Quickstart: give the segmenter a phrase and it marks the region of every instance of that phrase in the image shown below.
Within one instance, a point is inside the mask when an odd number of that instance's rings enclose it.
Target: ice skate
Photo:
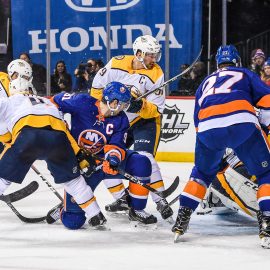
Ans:
[[[125,193],[123,196],[114,202],[105,206],[105,210],[109,213],[111,213],[116,214],[114,213],[126,214],[126,210],[127,212],[129,209],[129,204],[128,202],[129,198],[129,194]]]
[[[162,199],[156,203],[157,205],[156,210],[160,213],[162,218],[171,224],[174,222],[173,217],[172,219],[173,212],[172,208],[168,205],[168,203],[166,199]]]
[[[133,222],[134,227],[140,227],[156,229],[157,218],[154,215],[150,214],[143,210],[137,210],[130,208],[129,213],[129,220]],[[153,225],[154,226],[149,226],[149,225]]]
[[[259,225],[259,236],[261,239],[261,245],[263,248],[270,249],[270,216],[268,216],[264,215],[262,211],[258,211],[257,214],[258,221]]]
[[[177,218],[175,223],[173,227],[172,228],[172,232],[176,233],[175,234],[174,239],[175,244],[178,241],[179,237],[185,233],[188,227],[191,215],[193,211],[191,208],[187,207],[181,206],[179,210]]]
[[[104,225],[107,223],[107,220],[102,213],[103,212],[99,212],[98,214],[92,217],[88,220],[88,224],[93,228],[97,229],[98,230],[111,230]]]

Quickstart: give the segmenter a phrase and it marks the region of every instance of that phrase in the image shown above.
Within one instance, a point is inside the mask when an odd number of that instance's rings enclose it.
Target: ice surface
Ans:
[[[146,210],[158,216],[158,228],[154,230],[147,230],[143,228],[136,228],[128,221],[127,217],[114,218],[105,214],[111,231],[97,231],[85,226],[85,228],[77,231],[71,231],[64,228],[60,223],[49,225],[45,223],[37,224],[24,224],[17,217],[5,204],[1,201],[0,220],[0,269],[35,270],[63,269],[120,270],[144,270],[153,269],[157,270],[214,269],[220,270],[225,269],[249,270],[269,269],[270,265],[270,250],[261,249],[256,221],[242,215],[237,214],[229,216],[216,216],[212,215],[202,216],[193,215],[191,221],[189,230],[181,239],[179,243],[173,244],[173,235],[170,230],[171,226],[160,218],[150,197]],[[33,180],[38,180],[40,187],[36,193],[23,200],[14,203],[21,213],[28,217],[41,216],[58,203],[58,199],[32,170],[27,176],[24,185]],[[187,163],[159,163],[164,176],[165,184],[169,185],[171,180],[179,174],[181,181],[181,186],[177,192],[170,196],[169,200],[173,199],[181,190],[189,175],[193,164]],[[100,206],[104,209],[104,205],[112,201],[112,198],[102,183],[95,192]],[[35,162],[36,167],[50,180],[52,179],[47,170],[45,162]],[[21,187],[15,184],[8,189],[6,194]],[[58,191],[62,193],[61,186],[54,185]],[[178,203],[173,206],[176,215]]]

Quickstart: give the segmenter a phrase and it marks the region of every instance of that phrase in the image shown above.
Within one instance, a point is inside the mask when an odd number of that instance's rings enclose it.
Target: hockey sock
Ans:
[[[105,185],[114,198],[116,200],[122,197],[125,193],[125,187],[123,183],[122,179],[111,178],[107,178],[103,180],[103,181]]]
[[[11,183],[11,182],[2,178],[0,178],[0,195],[2,195],[9,186]]]
[[[79,177],[72,180],[68,182],[64,183],[64,187],[67,193],[69,193],[74,199],[79,206],[85,211],[86,215],[90,218],[94,216],[100,212],[100,209],[96,201],[96,199],[91,189],[86,183],[83,177],[79,175]]]

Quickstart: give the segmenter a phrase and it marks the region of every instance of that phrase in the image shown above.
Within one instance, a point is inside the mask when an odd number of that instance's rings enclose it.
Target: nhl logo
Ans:
[[[184,123],[183,120],[185,113],[180,113],[180,108],[179,110],[175,104],[171,107],[165,104],[165,108],[163,112],[162,125],[161,133],[162,131],[161,140],[162,141],[166,143],[167,142],[172,141],[179,137],[179,135],[183,134],[185,130],[187,130],[190,124],[191,123]]]

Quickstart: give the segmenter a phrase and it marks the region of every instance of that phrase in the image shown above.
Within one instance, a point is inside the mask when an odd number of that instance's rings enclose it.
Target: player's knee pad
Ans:
[[[128,158],[126,166],[126,171],[132,175],[139,177],[150,177],[150,176],[152,172],[152,165],[150,160],[147,156],[135,153]]]
[[[63,225],[69,229],[74,230],[80,229],[84,224],[86,220],[86,218],[84,212],[80,213],[72,212],[67,212],[64,210],[62,210],[61,215],[61,220],[63,224]]]

